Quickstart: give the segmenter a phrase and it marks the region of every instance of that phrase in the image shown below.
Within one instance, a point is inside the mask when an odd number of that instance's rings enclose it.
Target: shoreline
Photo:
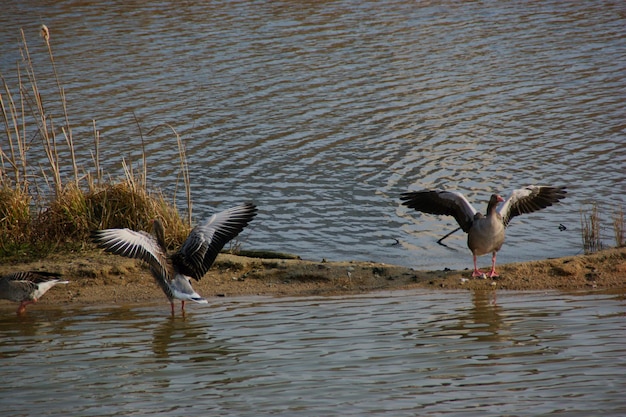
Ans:
[[[254,258],[221,253],[203,280],[192,283],[197,292],[206,298],[242,296],[327,296],[357,294],[387,290],[429,289],[438,290],[558,290],[564,291],[626,289],[626,248],[616,248],[585,255],[499,265],[500,278],[493,279],[471,278],[471,270],[443,270],[423,271],[381,263],[357,261],[321,262],[293,259]],[[55,254],[37,261],[0,265],[0,275],[23,270],[42,270],[61,273],[70,283],[66,285],[53,287],[37,304],[72,304],[125,303],[167,300],[142,262],[94,250],[73,253]],[[15,308],[16,303],[2,299],[0,307]]]

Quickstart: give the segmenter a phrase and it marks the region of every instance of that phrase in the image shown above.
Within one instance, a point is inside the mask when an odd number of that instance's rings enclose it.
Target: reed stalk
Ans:
[[[176,137],[180,164],[180,174],[183,178],[183,182],[184,186],[187,205],[187,224],[191,226],[192,220],[192,207],[193,207],[191,195],[190,175],[186,155],[186,150],[183,142],[180,136],[174,127],[168,123],[164,123],[155,127],[148,132],[150,134],[154,133],[158,128],[166,127],[171,130]],[[178,188],[178,180],[175,189],[175,196]]]
[[[187,204],[187,223],[191,226],[192,218],[192,202],[190,186],[190,182],[189,169],[186,156],[186,150],[181,138],[174,128],[170,126],[174,132],[176,136],[178,148],[180,164],[180,171],[183,178],[185,188],[185,192]]]
[[[46,25],[41,25],[41,35],[46,44],[55,79],[59,94],[60,102],[62,106],[63,114],[65,122],[65,126],[61,127],[64,136],[70,152],[70,157],[74,173],[74,182],[77,187],[79,186],[78,180],[79,182],[78,168],[75,155],[72,131],[69,120],[69,115],[67,109],[67,102],[64,89],[61,84],[58,74],[50,41],[50,34]]]
[[[53,180],[54,188],[56,195],[60,195],[62,188],[62,184],[60,172],[58,151],[53,118],[47,114],[42,97],[39,90],[38,83],[24,31],[21,29],[22,42],[21,53],[24,66],[29,82],[30,90],[27,90],[21,80],[19,82],[22,101],[29,105],[30,111],[30,115],[34,117],[38,127],[39,135],[43,143],[44,150],[50,166],[50,170]],[[26,118],[27,114],[23,113],[21,118]],[[28,95],[28,91],[32,91],[32,95]]]
[[[624,211],[621,206],[617,211],[613,213],[613,228],[616,246],[617,247],[621,247],[626,245],[625,232],[625,227],[626,225],[624,215]]]
[[[17,123],[17,118],[14,110],[15,106],[11,93],[3,76],[2,78],[3,86],[7,99],[9,100],[8,107],[5,104],[5,100],[0,92],[0,109],[1,107],[5,128],[5,134],[8,140],[8,145],[10,154],[7,155],[0,145],[0,167],[4,167],[5,163],[10,165],[13,172],[15,184],[21,184],[22,182],[19,168],[17,162],[21,160],[25,164],[19,133],[19,126]],[[0,168],[0,184],[6,180],[7,174],[4,169]],[[17,145],[20,157],[18,157],[15,148]],[[13,130],[10,129],[13,125]],[[10,116],[11,121],[8,120]]]
[[[99,154],[100,146],[100,133],[96,127],[96,121],[94,120],[92,121],[93,127],[94,143],[95,153],[93,150],[91,153],[92,157],[92,161],[94,165],[94,168],[96,172],[95,179],[96,177],[96,184],[99,185],[102,183],[102,171],[100,165],[100,152]],[[93,184],[91,184],[89,188],[93,188]]]
[[[585,253],[592,253],[601,250],[603,247],[600,230],[600,218],[597,204],[595,202],[592,206],[590,214],[586,215],[581,209],[581,225],[583,242],[583,246]]]
[[[160,218],[170,231],[168,238],[170,244],[179,244],[189,232],[191,221],[191,200],[189,172],[183,142],[172,126],[167,125],[176,136],[189,209],[187,221],[182,220],[175,205],[168,202],[161,192],[149,192],[147,188],[148,172],[145,139],[140,125],[140,135],[142,150],[142,169],[138,174],[130,160],[122,159],[123,178],[116,180],[106,177],[101,166],[100,145],[101,138],[94,119],[91,126],[94,137],[94,149],[91,153],[91,163],[95,172],[85,168],[77,159],[66,97],[54,59],[48,28],[42,25],[42,35],[47,47],[62,113],[63,125],[58,128],[51,114],[47,111],[45,102],[38,85],[40,81],[36,74],[23,30],[20,49],[22,59],[17,68],[18,94],[14,94],[1,73],[0,107],[6,140],[0,140],[0,256],[41,255],[64,245],[84,245],[93,229],[124,227],[146,231],[152,218]],[[30,150],[44,152],[48,166],[32,166],[28,163]],[[68,162],[59,159],[59,152],[69,150],[69,167],[64,167]],[[58,134],[63,134],[64,140],[58,140]],[[70,172],[66,178],[62,172]],[[22,76],[23,69],[27,77]],[[38,137],[40,141],[31,141]]]
[[[142,127],[137,117],[135,112],[133,110],[133,116],[139,132],[140,140],[141,138],[142,156],[142,165],[143,171],[142,175],[144,182],[143,180],[144,185],[147,178],[147,161],[145,145],[145,141],[142,129]]]

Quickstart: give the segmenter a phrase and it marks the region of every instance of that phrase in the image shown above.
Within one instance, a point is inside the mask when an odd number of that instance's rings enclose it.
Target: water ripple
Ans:
[[[507,262],[575,254],[580,250],[580,209],[595,201],[606,201],[606,212],[624,203],[625,127],[623,114],[626,86],[625,14],[622,3],[609,1],[596,4],[549,1],[530,4],[416,3],[399,0],[384,3],[350,1],[335,3],[162,2],[135,7],[114,1],[116,7],[98,7],[73,1],[44,6],[29,1],[11,4],[0,19],[2,45],[16,45],[20,26],[25,29],[44,97],[54,97],[56,88],[42,43],[34,37],[40,20],[51,28],[55,59],[67,95],[78,154],[90,167],[94,118],[101,133],[102,165],[115,176],[122,174],[120,158],[141,162],[142,147],[135,116],[143,129],[150,184],[181,196],[175,134],[168,124],[185,140],[190,165],[196,218],[202,218],[225,206],[253,198],[261,208],[257,224],[244,235],[246,245],[296,253],[308,258],[375,260],[427,268],[463,268],[469,264],[462,237],[452,237],[453,250],[442,250],[434,243],[455,225],[432,216],[418,216],[399,207],[398,195],[410,188],[443,187],[461,190],[479,205],[493,190],[503,192],[528,183],[567,184],[571,191],[561,211],[546,211],[515,223],[499,259]],[[0,59],[0,71],[11,85],[19,52],[8,47]],[[45,164],[45,156],[33,145],[31,160]],[[567,232],[554,232],[560,222],[567,226]]]
[[[207,307],[190,310],[186,319],[168,317],[164,304],[133,307],[92,307],[58,310],[41,306],[19,321],[8,312],[0,322],[0,357],[6,382],[2,388],[5,411],[15,414],[64,415],[77,412],[84,415],[175,415],[200,412],[224,415],[411,415],[426,413],[430,415],[532,415],[556,413],[579,415],[601,412],[610,416],[622,411],[625,382],[616,363],[624,361],[624,295],[566,295],[554,293],[499,293],[496,301],[491,293],[430,293],[396,292],[375,295],[329,298],[250,298],[217,300]]]

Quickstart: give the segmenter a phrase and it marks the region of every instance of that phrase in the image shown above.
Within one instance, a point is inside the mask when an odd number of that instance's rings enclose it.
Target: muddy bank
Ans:
[[[247,295],[299,296],[352,294],[384,290],[423,288],[440,290],[459,289],[546,290],[550,289],[569,290],[589,290],[626,288],[626,248],[606,250],[595,254],[528,262],[499,265],[500,278],[494,279],[472,279],[470,270],[458,271],[439,270],[431,271],[418,271],[403,267],[371,262],[318,262],[295,259],[265,259],[221,254],[208,274],[193,286],[205,297],[227,297]],[[91,251],[51,256],[46,259],[26,263],[6,264],[0,266],[0,274],[21,270],[44,270],[61,273],[71,282],[66,286],[56,286],[42,298],[41,303],[124,303],[166,299],[142,262],[95,251]],[[1,299],[1,306],[15,304]]]

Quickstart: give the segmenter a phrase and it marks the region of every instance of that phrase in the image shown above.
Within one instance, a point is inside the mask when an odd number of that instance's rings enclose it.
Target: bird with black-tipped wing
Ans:
[[[257,214],[257,207],[249,202],[215,214],[202,224],[195,227],[178,250],[172,254],[168,255],[165,242],[163,224],[157,219],[152,221],[154,235],[141,231],[134,231],[128,228],[118,229],[107,229],[94,231],[91,236],[94,242],[106,251],[126,257],[140,259],[147,263],[154,278],[170,302],[172,314],[174,314],[174,299],[181,299],[181,312],[185,314],[185,301],[192,301],[198,303],[207,303],[206,299],[200,296],[191,286],[191,278],[199,281],[207,272],[224,246],[239,234]]]
[[[21,302],[17,310],[17,314],[23,314],[28,304],[36,303],[45,293],[57,284],[68,284],[69,282],[61,279],[61,274],[41,271],[25,271],[12,273],[5,275],[0,278],[0,298],[17,302]]]
[[[477,211],[462,193],[454,191],[436,190],[426,190],[406,192],[401,195],[402,204],[419,212],[438,215],[449,215],[454,217],[462,230],[468,235],[467,244],[473,256],[474,269],[472,276],[483,276],[483,272],[477,268],[477,257],[486,254],[492,253],[492,266],[488,276],[493,277],[498,276],[495,269],[496,255],[503,245],[505,238],[505,231],[513,217],[523,214],[531,213],[553,205],[566,197],[566,187],[558,187],[530,185],[526,187],[514,190],[506,200],[497,194],[492,194],[489,201],[485,215]],[[503,203],[498,210],[499,203]]]

